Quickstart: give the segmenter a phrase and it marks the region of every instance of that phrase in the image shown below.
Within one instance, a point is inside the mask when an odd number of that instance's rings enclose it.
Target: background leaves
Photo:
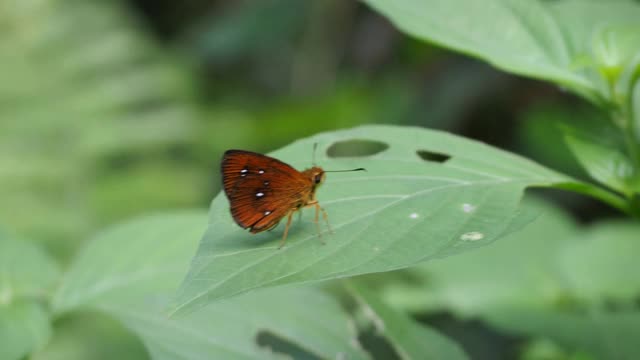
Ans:
[[[58,280],[60,273],[58,266],[48,255],[35,245],[26,241],[15,240],[0,232],[0,359],[20,359],[30,353],[46,344],[51,334],[50,318],[47,309],[42,303]]]
[[[370,317],[377,333],[386,335],[401,359],[445,359],[460,360],[469,359],[462,349],[456,344],[432,329],[418,324],[405,315],[389,307],[379,300],[376,295],[365,287],[356,283],[348,283],[348,289],[358,301],[365,316]]]
[[[65,0],[7,0],[0,7],[0,223],[17,237],[0,237],[0,358],[77,359],[208,357],[211,353],[255,357],[332,358],[341,353],[364,358],[387,343],[422,352],[423,338],[439,338],[428,328],[438,328],[475,358],[483,356],[534,359],[634,358],[637,350],[636,226],[626,221],[598,221],[622,215],[593,200],[598,198],[629,214],[638,213],[637,179],[640,155],[638,1],[483,1],[369,2],[331,0],[310,4],[287,0],[266,0],[257,6],[231,0],[174,2],[131,0],[112,2]],[[349,294],[312,288],[279,287],[222,300],[184,316],[167,319],[168,303],[197,247],[205,221],[202,214],[184,212],[145,217],[113,227],[107,225],[139,213],[205,205],[217,189],[219,155],[228,148],[244,148],[265,153],[305,136],[371,122],[440,128],[520,154],[575,177],[590,175],[604,187],[570,181],[553,184],[592,196],[579,197],[567,192],[543,192],[557,204],[571,207],[579,223],[553,208],[515,205],[527,183],[513,184],[505,198],[492,186],[474,188],[493,206],[445,206],[472,192],[430,194],[423,199],[447,216],[452,230],[466,210],[474,213],[473,230],[418,247],[429,222],[446,223],[420,201],[413,211],[391,206],[373,224],[390,231],[349,233],[375,239],[377,244],[344,242],[345,226],[319,247],[309,214],[293,227],[295,250],[273,261],[264,273],[237,276],[218,292],[249,289],[270,276],[286,276],[265,285],[305,280],[310,276],[349,276],[348,262],[365,262],[364,271],[396,268],[370,252],[375,249],[393,260],[426,254],[443,256],[485,244],[491,231],[519,234],[478,250],[483,257],[465,257],[453,266],[441,265],[459,256],[427,262],[426,267],[368,275],[363,287],[378,309],[392,326],[369,342],[367,328],[353,328],[360,314],[338,306]],[[413,132],[396,140],[401,144],[371,158],[358,157],[327,135],[323,165],[380,168],[375,157],[394,159],[393,170],[413,176],[465,169],[485,171],[493,157],[509,164],[523,160],[487,150],[485,146],[466,147],[444,134],[429,138],[436,152],[415,152]],[[352,177],[335,176],[318,193],[338,226],[392,198],[347,199],[373,189]],[[257,239],[237,230],[228,218],[225,202],[216,201],[213,209],[231,238],[205,249],[215,254],[233,249],[267,248],[278,241],[281,229]],[[550,119],[579,128],[590,119],[614,129],[585,138],[550,125]],[[311,143],[277,153],[302,169],[311,162]],[[291,275],[290,269],[338,244],[349,246],[321,259],[313,271]],[[554,81],[551,85],[507,74],[478,61],[423,43],[424,39],[473,56],[515,74]],[[405,192],[437,184],[415,179],[413,187],[391,179],[376,179]],[[513,232],[533,219],[530,212],[541,213],[542,227]],[[459,170],[461,181],[475,182],[483,176]],[[413,238],[401,243],[379,241],[389,234]],[[226,265],[238,269],[247,264],[236,253]],[[314,324],[300,338],[296,318]],[[414,35],[405,38],[383,15]],[[497,225],[487,222],[508,213],[515,216]],[[530,164],[525,167],[546,178],[547,170]],[[466,245],[446,250],[457,235]],[[312,305],[322,319],[311,318],[306,305]],[[587,173],[570,170],[576,159]],[[405,232],[400,230],[410,218],[416,226]],[[582,104],[571,93],[585,96],[592,104]],[[316,270],[326,267],[338,270],[326,275]],[[206,272],[199,285],[211,286]],[[77,253],[81,240],[91,242]],[[479,337],[484,348],[472,346]],[[571,143],[561,144],[563,132]],[[413,320],[401,312],[411,309]]]

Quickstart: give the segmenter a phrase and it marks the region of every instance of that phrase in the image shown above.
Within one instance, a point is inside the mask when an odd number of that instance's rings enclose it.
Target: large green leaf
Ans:
[[[640,225],[629,222],[604,222],[579,231],[573,220],[563,212],[539,201],[525,204],[542,215],[520,232],[515,233],[490,246],[475,251],[436,261],[408,270],[408,278],[413,280],[407,283],[397,281],[381,286],[383,296],[394,305],[417,311],[450,311],[462,316],[479,316],[502,308],[549,309],[566,303],[595,304],[606,302],[629,304],[640,295],[640,282],[637,275],[640,271],[640,266],[635,256],[640,250],[640,244],[637,240],[640,233]]]
[[[600,223],[575,236],[573,241],[568,243],[558,255],[558,262],[564,280],[570,285],[571,296],[590,303],[603,303],[614,301],[632,303],[640,296],[640,263],[637,258],[640,253],[640,223],[616,221]]]
[[[365,357],[359,350],[351,346],[355,335],[348,332],[349,319],[334,301],[315,290],[270,292],[242,298],[184,317],[169,319],[166,313],[165,300],[172,295],[186,272],[206,223],[206,214],[198,212],[184,212],[146,217],[110,228],[91,240],[72,264],[53,301],[53,308],[58,314],[84,308],[99,310],[117,318],[143,341],[153,359],[265,358],[270,354],[257,346],[256,337],[262,331],[268,331],[322,358],[333,358],[340,352],[354,359]],[[75,354],[78,349],[61,346],[61,352]]]
[[[333,143],[357,139],[366,139],[383,143],[389,146],[385,151],[369,157],[349,158],[320,158],[319,163],[327,169],[345,169],[363,166],[368,172],[329,174],[327,182],[318,192],[320,204],[326,208],[336,233],[319,238],[311,221],[312,211],[306,211],[302,221],[293,224],[286,247],[278,250],[277,245],[282,235],[282,228],[253,236],[242,230],[231,219],[227,199],[221,194],[213,202],[210,212],[210,224],[177,298],[177,310],[192,310],[216,299],[234,295],[265,286],[314,281],[396,269],[485,245],[522,224],[527,218],[519,212],[519,202],[524,188],[535,185],[543,186],[572,180],[527,160],[481,143],[440,132],[423,129],[386,126],[367,126],[349,130],[322,134],[299,141],[272,154],[298,168],[309,165],[313,143],[318,143],[319,153],[324,154]],[[423,151],[451,156],[444,162],[422,160],[418,153]]]
[[[585,314],[567,313],[539,310],[503,309],[498,313],[490,315],[488,319],[493,326],[505,331],[521,335],[542,337],[554,340],[563,347],[585,351],[595,355],[595,359],[636,360],[640,351],[640,311],[625,311],[617,313],[601,313]]]
[[[0,304],[0,359],[5,360],[17,360],[22,358],[45,344],[48,340],[51,334],[49,319],[48,315],[41,305],[34,302],[26,301],[9,304]]]
[[[133,334],[129,331],[116,319],[102,313],[93,311],[94,312],[76,312],[58,319],[54,322],[52,336],[47,345],[30,356],[28,360],[111,360],[115,359],[122,360],[142,360],[149,359],[148,353],[143,343]]]
[[[186,271],[188,260],[193,254],[197,246],[197,240],[201,235],[206,223],[206,216],[200,212],[179,212],[145,217],[115,226],[101,233],[88,243],[82,251],[75,259],[54,296],[52,307],[57,314],[81,307],[94,306],[101,304],[134,303],[141,298],[160,292],[173,291]]]
[[[283,359],[282,355],[270,351],[267,346],[269,337],[274,337],[290,343],[316,358],[329,359],[367,359],[366,353],[358,346],[357,336],[349,318],[336,301],[319,291],[307,288],[299,289],[289,288],[263,291],[221,302],[186,316],[168,319],[165,313],[164,302],[141,302],[138,306],[105,308],[141,337],[154,359],[274,359]]]
[[[357,283],[349,283],[347,287],[356,298],[367,316],[372,318],[372,322],[381,336],[385,336],[390,342],[400,357],[405,360],[416,359],[440,359],[463,360],[468,358],[461,347],[436,331],[415,322],[406,315],[396,311],[379,300],[377,295]]]
[[[27,241],[16,240],[5,235],[0,232],[0,305],[7,304],[23,298],[40,299],[47,295],[58,280],[60,273],[58,266],[47,254],[34,244]]]
[[[601,61],[600,54],[607,37],[606,32],[619,26],[631,24],[640,17],[640,6],[630,1],[599,2],[570,0],[551,2],[540,1],[502,0],[477,1],[473,0],[401,0],[395,1],[365,0],[375,9],[391,19],[400,29],[413,36],[478,57],[504,70],[515,73],[554,81],[570,88],[592,99],[612,99],[608,87],[600,76],[600,69],[607,65]],[[621,40],[615,49],[617,55],[626,56],[632,53],[626,49],[630,43]],[[614,65],[625,66],[630,60],[626,57]]]
[[[638,240],[640,224],[628,222],[608,222],[581,229],[564,213],[539,201],[525,205],[536,209],[543,214],[523,230],[487,247],[475,251],[436,261],[408,270],[406,276],[411,281],[404,284],[397,280],[381,286],[382,297],[397,307],[424,312],[451,312],[459,316],[484,319],[507,332],[551,339],[568,348],[588,351],[608,359],[627,358],[637,350],[637,339],[640,329],[640,317],[635,311],[625,315],[603,310],[609,307],[631,308],[640,294],[640,283],[637,275],[640,271],[637,255],[640,250]]]
[[[573,242],[577,233],[577,227],[569,216],[563,212],[539,201],[530,201],[524,205],[541,215],[532,223],[520,231],[512,234],[489,246],[457,256],[439,260],[407,270],[409,282],[395,281],[381,287],[381,293],[390,303],[400,307],[416,311],[449,311],[461,316],[474,316],[507,306],[520,306],[528,308],[545,308],[560,301],[567,296],[567,285],[563,279],[557,259],[553,255],[563,251],[567,242]]]

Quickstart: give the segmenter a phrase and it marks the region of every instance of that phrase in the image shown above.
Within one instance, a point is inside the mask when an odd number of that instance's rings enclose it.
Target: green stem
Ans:
[[[623,197],[615,193],[606,190],[597,186],[586,183],[576,181],[572,182],[554,184],[552,187],[560,189],[567,190],[586,195],[604,202],[628,215],[640,218],[640,214],[635,213],[633,209],[630,207],[630,203]]]
[[[635,116],[634,99],[634,95],[636,84],[640,79],[640,66],[637,65],[630,79],[625,100],[621,108],[623,109],[621,114],[623,122],[625,125],[625,142],[636,170],[640,171],[640,129],[636,128]]]

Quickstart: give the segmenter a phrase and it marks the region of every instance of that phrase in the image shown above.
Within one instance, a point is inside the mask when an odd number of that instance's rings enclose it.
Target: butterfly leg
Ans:
[[[317,210],[319,209],[322,213],[323,218],[326,223],[330,234],[333,234],[333,231],[331,227],[330,223],[328,219],[328,215],[324,208],[323,208],[318,204],[316,204],[316,208]]]
[[[321,211],[323,215],[323,218],[327,223],[330,233],[332,233],[331,228],[329,225],[328,221],[328,217],[326,212],[317,202],[314,204],[315,208],[315,216],[314,221],[316,225],[317,231],[320,238],[321,238],[322,234],[321,229],[319,223],[319,212]],[[325,241],[321,239],[321,243],[325,244]]]
[[[285,244],[288,232],[292,221],[293,211],[290,211],[287,216],[288,216],[287,221],[284,232],[283,237],[279,244],[278,249],[281,249]]]

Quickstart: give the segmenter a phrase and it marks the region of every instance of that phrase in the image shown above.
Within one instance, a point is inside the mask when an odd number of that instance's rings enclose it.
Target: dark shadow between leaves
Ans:
[[[385,359],[390,360],[398,360],[402,359],[387,338],[383,336],[376,330],[374,326],[371,326],[365,329],[361,329],[361,331],[358,335],[358,341],[362,346],[371,356],[373,360],[381,360]]]
[[[349,157],[360,157],[371,156],[382,152],[388,149],[390,146],[383,142],[370,140],[362,140],[354,139],[352,140],[341,141],[333,143],[327,150],[326,153],[330,158]]]
[[[268,351],[280,354],[287,355],[293,359],[316,360],[321,360],[321,358],[307,351],[301,347],[285,338],[282,337],[268,330],[260,330],[257,334],[255,340],[258,345]]]

